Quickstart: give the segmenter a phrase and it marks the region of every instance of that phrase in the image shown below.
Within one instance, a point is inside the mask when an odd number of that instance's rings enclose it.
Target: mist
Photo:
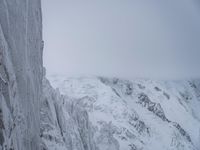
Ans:
[[[130,0],[120,1],[116,0],[80,1],[59,0],[55,1],[43,0],[43,34],[45,46],[44,47],[44,65],[47,70],[47,74],[56,74],[70,76],[77,76],[94,75],[111,77],[111,76],[127,78],[132,78],[136,77],[173,79],[188,78],[196,78],[200,77],[200,71],[199,67],[200,61],[200,5],[198,1],[192,0],[178,0],[160,1]]]

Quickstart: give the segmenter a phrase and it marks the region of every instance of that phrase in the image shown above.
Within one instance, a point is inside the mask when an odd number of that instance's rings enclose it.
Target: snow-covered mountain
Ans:
[[[200,80],[176,81],[157,81],[137,79],[128,81],[115,78],[92,77],[70,78],[55,76],[48,77],[52,84],[53,88],[45,77],[42,61],[42,53],[43,49],[42,32],[41,0],[0,0],[0,150],[106,150],[200,150]],[[56,91],[53,87],[58,88]]]
[[[69,78],[61,76],[48,76],[54,88],[58,88],[63,95],[62,98],[53,98],[54,99],[60,99],[60,106],[58,108],[60,113],[59,117],[62,116],[61,122],[64,124],[64,129],[61,129],[63,137],[70,135],[68,142],[71,141],[71,145],[76,145],[72,137],[82,137],[82,141],[83,147],[80,149],[89,150],[95,149],[102,150],[166,150],[200,150],[200,144],[200,80],[176,81],[156,81],[140,79],[130,80],[123,80],[115,78],[91,77]],[[54,137],[54,139],[58,138],[55,133],[58,128],[56,124],[54,124],[54,128],[44,133]],[[78,147],[74,148],[71,147],[70,150],[79,149]],[[45,142],[53,143],[45,138]],[[51,98],[47,98],[52,103],[50,99],[56,96],[50,96]],[[50,116],[55,116],[56,111],[52,115]],[[51,92],[43,92],[47,94]],[[76,116],[72,113],[76,112]]]

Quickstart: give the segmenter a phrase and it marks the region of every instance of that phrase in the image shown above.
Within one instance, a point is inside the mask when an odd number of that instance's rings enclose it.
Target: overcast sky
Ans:
[[[196,0],[107,0],[42,0],[43,4],[43,24],[45,48],[44,49],[44,63],[48,74],[57,74],[70,76],[79,75],[94,75],[113,76],[127,78],[139,77],[158,78],[173,78],[200,77],[200,3]]]

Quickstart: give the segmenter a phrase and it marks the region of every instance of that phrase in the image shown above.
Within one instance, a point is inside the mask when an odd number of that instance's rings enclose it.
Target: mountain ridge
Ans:
[[[166,81],[138,80],[123,80],[116,78],[94,77],[67,78],[58,77],[48,77],[52,83],[53,87],[58,88],[61,92],[63,94],[73,101],[73,103],[78,104],[87,110],[91,124],[96,128],[94,135],[96,140],[97,146],[100,150],[107,149],[111,150],[120,149],[153,149],[151,148],[160,149],[194,149],[198,150],[199,145],[199,113],[198,109],[199,103],[199,80],[181,81],[173,82],[175,81]],[[159,140],[159,136],[161,145],[156,144]],[[151,118],[156,122],[150,122]],[[166,136],[163,130],[167,132]],[[110,127],[111,131],[107,131]]]

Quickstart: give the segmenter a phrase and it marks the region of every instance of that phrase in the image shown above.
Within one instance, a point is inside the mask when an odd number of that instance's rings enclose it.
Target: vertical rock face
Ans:
[[[38,150],[40,145],[39,136],[40,123],[39,110],[39,104],[42,94],[42,29],[41,6],[40,0],[0,0],[0,149],[29,150]]]
[[[51,86],[48,80],[44,78],[43,83],[43,98],[41,102],[41,107],[40,111],[41,115],[41,133],[40,135],[42,144],[41,147],[42,150],[98,150],[95,143],[93,135],[94,129],[89,121],[88,112],[80,105],[69,101],[67,97],[60,95],[59,91],[54,90]]]

